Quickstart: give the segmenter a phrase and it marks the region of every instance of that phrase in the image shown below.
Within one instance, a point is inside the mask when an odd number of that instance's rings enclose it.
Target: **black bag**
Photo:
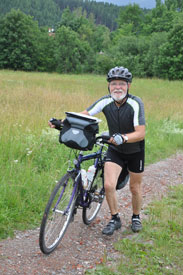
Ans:
[[[119,176],[117,184],[116,189],[117,190],[121,189],[125,187],[129,180],[129,172],[127,166],[127,165],[125,162],[121,173]]]
[[[74,149],[85,150],[92,150],[93,147],[95,143],[95,137],[99,130],[98,124],[98,120],[95,118],[72,112],[66,112],[66,118],[63,122],[63,127],[60,133],[59,140],[59,142],[64,144],[69,147]]]

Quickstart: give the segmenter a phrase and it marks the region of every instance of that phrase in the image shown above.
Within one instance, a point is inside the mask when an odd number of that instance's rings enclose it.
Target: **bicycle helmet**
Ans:
[[[128,70],[128,69],[121,66],[122,67],[115,67],[111,69],[110,70],[107,75],[107,81],[110,82],[113,80],[124,80],[131,83],[132,81],[132,75]]]

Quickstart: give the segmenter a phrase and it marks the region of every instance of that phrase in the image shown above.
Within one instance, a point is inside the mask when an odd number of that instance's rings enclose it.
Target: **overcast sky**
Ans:
[[[97,2],[106,2],[114,4],[121,6],[125,6],[127,5],[136,3],[137,4],[142,8],[148,8],[150,9],[155,8],[156,4],[156,1],[154,0],[94,0]]]

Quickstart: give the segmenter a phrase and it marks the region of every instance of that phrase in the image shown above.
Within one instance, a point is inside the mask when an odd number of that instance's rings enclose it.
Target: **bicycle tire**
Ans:
[[[45,254],[49,254],[54,251],[61,241],[63,237],[70,222],[74,209],[77,196],[77,187],[74,183],[74,176],[70,173],[66,173],[61,179],[55,187],[51,195],[44,212],[40,229],[39,242],[40,247],[41,251]]]
[[[89,191],[88,192],[88,197],[89,203],[88,207],[83,207],[82,218],[83,218],[83,222],[87,225],[91,224],[96,217],[101,207],[105,196],[104,187],[103,169],[101,168],[100,167],[97,171],[95,176],[91,187]]]

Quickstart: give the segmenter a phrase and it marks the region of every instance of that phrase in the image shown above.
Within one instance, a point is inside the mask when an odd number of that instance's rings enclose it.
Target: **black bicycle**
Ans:
[[[54,251],[62,239],[66,231],[68,226],[73,219],[78,207],[82,209],[82,218],[84,223],[88,225],[95,219],[100,209],[105,196],[104,185],[104,162],[106,147],[105,143],[107,143],[106,136],[98,136],[95,143],[99,147],[97,151],[84,155],[82,151],[76,153],[77,158],[73,161],[74,165],[73,169],[68,169],[67,173],[63,176],[54,189],[47,204],[43,217],[40,229],[39,243],[41,251],[45,254],[49,254]],[[85,188],[83,186],[81,172],[81,164],[89,160],[93,160],[95,171],[92,182]]]

